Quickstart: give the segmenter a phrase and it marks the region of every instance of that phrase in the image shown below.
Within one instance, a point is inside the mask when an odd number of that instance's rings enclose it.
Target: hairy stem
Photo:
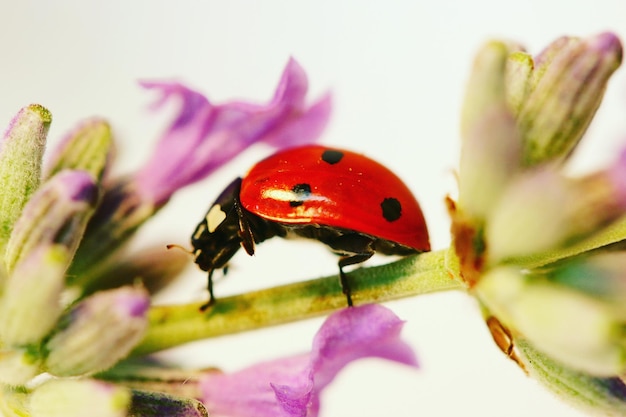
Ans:
[[[338,309],[346,307],[346,300],[336,275],[218,299],[216,304],[203,313],[199,309],[201,303],[152,307],[149,314],[150,325],[147,335],[134,351],[135,355],[150,353],[180,345],[187,342],[304,319],[325,314]],[[448,259],[451,252],[444,250],[407,257],[395,262],[385,265],[359,269],[349,273],[353,301],[357,305],[384,301],[439,291],[463,289],[465,285],[457,278],[456,258]]]

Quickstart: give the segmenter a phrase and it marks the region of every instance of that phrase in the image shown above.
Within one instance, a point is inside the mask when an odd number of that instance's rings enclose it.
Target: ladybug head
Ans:
[[[239,192],[241,184],[241,179],[237,177],[219,196],[209,209],[206,215],[198,225],[191,238],[195,261],[202,270],[209,271],[224,267],[241,246],[242,240],[240,231],[241,227],[241,211],[239,201]]]

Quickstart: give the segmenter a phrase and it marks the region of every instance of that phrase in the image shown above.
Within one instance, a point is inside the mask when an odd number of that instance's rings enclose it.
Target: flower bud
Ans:
[[[67,248],[59,245],[37,247],[23,261],[18,264],[13,274],[9,277],[5,290],[0,299],[0,338],[6,346],[20,346],[37,343],[49,333],[62,313],[61,296],[64,286],[66,268],[70,258]]]
[[[483,46],[476,55],[470,76],[467,82],[462,112],[461,127],[461,134],[464,139],[474,125],[481,122],[485,111],[493,107],[500,106],[505,99],[506,90],[505,79],[505,71],[510,49],[504,42],[492,41]]]
[[[521,160],[521,141],[515,122],[507,104],[505,84],[505,69],[509,53],[508,47],[504,43],[492,42],[483,47],[477,56],[468,85],[463,109],[462,132],[463,139],[459,173],[459,208],[470,217],[482,219],[486,216],[506,185],[519,168]]]
[[[514,267],[500,267],[490,271],[476,284],[476,294],[489,310],[496,317],[515,335],[521,335],[539,350],[565,365],[582,372],[597,376],[611,376],[621,374],[626,370],[626,335],[624,334],[623,317],[617,317],[611,307],[600,300],[581,292],[548,281],[536,275],[524,274]]]
[[[534,64],[531,56],[525,52],[521,51],[515,51],[509,55],[506,67],[506,85],[507,101],[512,112],[517,116],[525,101],[529,92],[529,82],[533,73]]]
[[[41,163],[45,145],[47,133],[52,119],[50,112],[42,106],[34,104],[24,108],[15,116],[6,132],[1,144],[0,153],[0,253],[2,253],[10,235],[14,223],[19,216],[23,207],[33,193],[39,186],[41,174]]]
[[[63,171],[46,182],[29,201],[25,207],[22,214],[16,223],[5,253],[5,262],[9,271],[35,247],[42,245],[59,244],[66,246],[72,255],[82,236],[88,220],[96,203],[97,197],[97,187],[92,177],[86,171]]]
[[[530,82],[528,95],[519,112],[518,121],[524,140],[524,160],[526,165],[532,165],[549,160],[561,160],[567,156],[579,141],[587,128],[602,100],[608,79],[621,63],[622,55],[622,47],[618,38],[612,33],[604,33],[594,37],[582,40],[567,38],[558,40],[542,54]]]
[[[95,119],[84,122],[68,134],[56,148],[49,163],[46,166],[46,178],[50,178],[59,172],[68,169],[85,171],[92,175],[94,179],[100,180],[112,159],[113,144],[111,130],[109,124],[104,120],[98,119]]]
[[[27,405],[31,417],[126,417],[131,404],[131,398],[130,391],[126,388],[100,381],[85,379],[78,380],[66,379],[46,381],[31,392]]]
[[[133,287],[123,287],[118,289],[96,293],[84,300],[71,310],[67,317],[61,319],[65,322],[65,326],[46,343],[45,348],[49,353],[45,361],[45,367],[50,373],[60,376],[75,376],[93,373],[107,369],[126,356],[143,337],[147,326],[146,312],[149,306],[149,296],[144,289]]]

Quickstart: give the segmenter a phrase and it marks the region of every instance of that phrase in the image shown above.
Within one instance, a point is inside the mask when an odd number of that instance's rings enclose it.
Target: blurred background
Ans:
[[[623,0],[567,1],[528,0],[523,2],[481,0],[467,1],[274,1],[254,2],[111,0],[106,2],[5,0],[0,5],[0,125],[5,126],[22,106],[38,102],[51,110],[54,119],[50,133],[50,146],[80,120],[97,114],[111,121],[119,146],[117,173],[133,172],[149,154],[153,143],[170,120],[175,107],[153,114],[146,108],[156,97],[138,87],[137,80],[176,79],[206,93],[214,103],[235,99],[267,102],[290,55],[297,59],[309,74],[311,100],[331,89],[335,100],[332,120],[322,139],[323,143],[353,149],[378,159],[402,177],[420,200],[428,222],[435,250],[449,246],[449,224],[442,199],[455,191],[454,173],[459,153],[458,120],[464,86],[475,51],[489,38],[517,40],[535,54],[561,34],[586,36],[610,29],[626,40],[626,4]],[[323,395],[322,416],[446,416],[455,414],[506,417],[537,415],[581,416],[527,377],[495,347],[472,299],[461,293],[431,295],[387,303],[407,323],[404,333],[416,350],[422,367],[417,371],[376,360],[365,360],[350,365]],[[336,273],[336,258],[314,242],[288,242],[277,240],[261,244],[254,259],[241,254],[235,257],[228,278],[218,282],[215,293],[219,296]],[[193,344],[166,355],[202,366],[218,366],[230,372],[260,360],[307,351],[322,318]],[[255,146],[205,181],[182,191],[144,228],[134,245],[177,243],[186,246],[193,230],[221,189],[269,151]],[[626,142],[626,69],[619,70],[612,80],[604,102],[575,158],[577,170],[590,170],[609,160]],[[205,276],[191,262],[183,280],[165,291],[158,302],[183,302],[204,299]],[[387,261],[378,257],[370,263]]]

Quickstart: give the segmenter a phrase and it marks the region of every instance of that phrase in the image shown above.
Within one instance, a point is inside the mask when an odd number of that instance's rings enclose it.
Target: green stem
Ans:
[[[134,351],[134,355],[146,354],[173,347],[187,342],[304,319],[325,314],[346,306],[346,300],[336,275],[218,299],[216,304],[203,313],[199,311],[200,303],[152,307],[149,313],[150,326],[147,335]],[[353,300],[356,305],[379,302],[433,292],[463,289],[465,285],[456,278],[456,260],[449,257],[449,250],[444,250],[407,257],[386,265],[357,269],[349,274]]]

